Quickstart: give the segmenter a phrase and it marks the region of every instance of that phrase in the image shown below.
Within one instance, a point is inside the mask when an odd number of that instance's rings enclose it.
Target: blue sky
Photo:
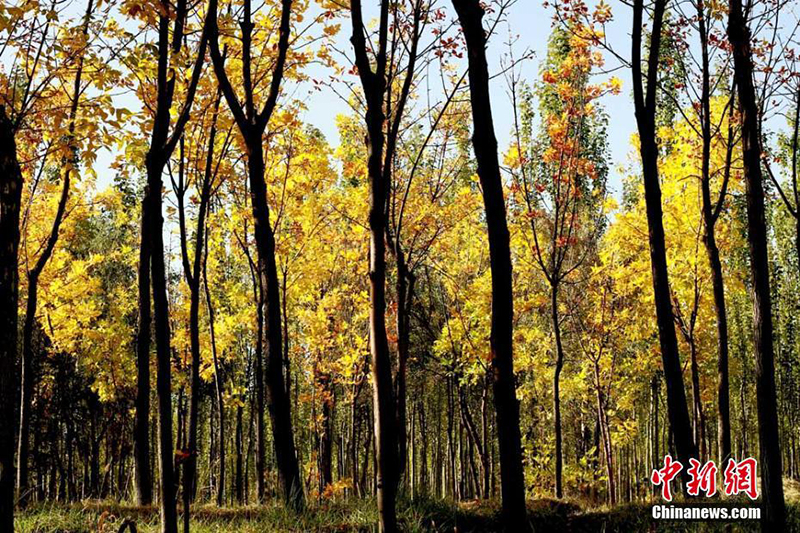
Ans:
[[[516,38],[514,45],[515,56],[521,55],[524,50],[532,50],[536,56],[521,66],[523,79],[533,83],[538,79],[540,62],[545,57],[547,42],[552,26],[552,8],[545,8],[541,0],[517,0],[508,11],[507,24],[499,26],[490,43],[488,54],[490,73],[501,72],[501,58],[508,51],[507,44],[510,35]],[[621,191],[621,178],[618,168],[620,164],[626,162],[629,155],[631,133],[635,132],[635,121],[631,95],[630,70],[626,68],[614,70],[613,75],[623,80],[623,90],[618,96],[606,96],[602,102],[609,115],[610,183],[613,194],[618,195]],[[307,103],[308,109],[304,117],[305,121],[320,129],[332,146],[338,146],[338,136],[334,118],[339,114],[350,112],[348,106],[331,91],[310,91]],[[505,79],[501,75],[491,81],[492,104],[496,133],[502,151],[510,143],[513,124],[513,113]],[[618,2],[611,2],[615,17],[608,25],[608,41],[623,58],[630,55],[630,8]],[[351,49],[347,40],[351,30],[349,20],[342,20],[340,48],[350,53]],[[362,0],[368,14],[376,14],[378,0]],[[608,54],[606,65],[607,70],[618,67],[619,63]],[[439,4],[451,10],[449,0],[440,0]],[[298,96],[304,93],[300,90]]]
[[[517,0],[507,11],[506,23],[499,25],[490,42],[488,53],[490,73],[501,72],[501,57],[508,52],[507,44],[510,37],[514,39],[514,53],[517,58],[525,51],[533,51],[534,57],[520,66],[523,80],[533,83],[538,79],[540,61],[544,58],[552,24],[552,9],[546,9],[540,0]],[[629,154],[630,138],[635,129],[633,110],[630,95],[630,69],[622,68],[612,73],[624,81],[621,95],[605,97],[603,103],[610,117],[609,136],[612,193],[620,194],[619,164],[626,162]],[[331,90],[313,91],[310,83],[306,86],[286,88],[292,96],[306,100],[307,110],[303,117],[304,121],[320,129],[334,148],[339,142],[336,121],[336,115],[351,112],[348,106]],[[509,145],[513,122],[513,114],[504,76],[498,76],[492,80],[491,92],[496,134],[502,151]],[[628,57],[630,44],[630,8],[616,0],[610,0],[615,17],[609,24],[608,40],[622,56]],[[98,177],[98,186],[102,187],[113,182],[113,173],[109,166],[115,155],[115,146],[100,152],[95,167]],[[349,17],[340,19],[341,30],[337,38],[337,47],[352,57],[352,50],[348,39],[351,29]],[[115,104],[138,110],[140,105],[133,94],[122,94],[115,99]],[[366,21],[377,16],[379,0],[363,0]],[[334,72],[316,66],[308,73],[313,77],[326,78]],[[319,12],[319,8],[313,0],[305,19],[307,24]],[[438,0],[437,5],[446,9],[449,16],[455,18],[450,0]],[[605,67],[611,69],[620,65],[610,56]],[[67,9],[80,9],[82,2],[77,1]],[[205,76],[212,76],[211,68],[206,67]],[[0,61],[6,63],[9,57],[1,57]],[[152,32],[147,37],[156,38]],[[318,34],[321,28],[312,32]]]

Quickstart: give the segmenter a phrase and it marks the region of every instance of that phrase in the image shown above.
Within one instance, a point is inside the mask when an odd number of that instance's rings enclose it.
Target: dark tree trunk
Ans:
[[[562,432],[560,390],[560,375],[563,368],[564,360],[564,351],[561,336],[561,327],[558,306],[558,294],[559,284],[556,282],[551,285],[551,317],[555,340],[556,356],[556,362],[554,371],[553,386],[555,442],[555,496],[560,500],[563,496],[562,477],[563,465]]]
[[[731,454],[730,402],[728,367],[729,352],[727,314],[724,290],[724,281],[719,251],[716,241],[715,225],[725,198],[730,169],[730,158],[726,162],[722,190],[716,204],[712,204],[710,186],[711,179],[710,170],[712,131],[710,102],[711,98],[710,66],[706,20],[708,16],[703,0],[697,2],[699,35],[701,46],[702,68],[701,117],[702,148],[701,171],[701,189],[704,230],[703,240],[710,263],[717,328],[718,354],[718,414],[718,464],[725,465]],[[733,126],[729,123],[729,133]],[[733,141],[729,136],[729,145]]]
[[[642,21],[644,9],[643,0],[635,0],[633,16],[632,62],[635,112],[640,139],[640,151],[645,194],[653,284],[660,345],[666,385],[668,413],[679,460],[684,464],[689,464],[689,458],[697,457],[697,448],[693,439],[682,373],[670,294],[661,201],[661,192],[658,170],[658,149],[656,137],[656,91],[661,39],[666,0],[655,0],[653,12],[652,38],[649,46],[646,95],[643,86],[645,77],[642,72]],[[682,473],[686,482],[687,468]]]
[[[100,407],[99,398],[92,391],[87,399],[89,415],[89,470],[90,474],[88,491],[83,492],[90,497],[99,497],[100,481],[100,448],[102,436],[98,434],[99,430]]]
[[[386,199],[386,187],[381,170],[381,160],[383,148],[383,129],[384,115],[382,109],[383,90],[379,89],[380,99],[372,102],[367,112],[367,126],[369,141],[368,170],[370,185],[370,212],[369,217],[370,237],[370,350],[373,361],[372,368],[373,384],[374,426],[378,469],[377,476],[380,519],[380,530],[385,533],[391,533],[397,530],[395,500],[399,471],[395,413],[389,352],[385,320],[386,297],[385,291],[386,268],[384,235],[386,222],[384,211]],[[375,83],[383,85],[384,81],[375,77]]]
[[[16,371],[18,318],[18,277],[19,221],[22,184],[22,174],[17,158],[14,126],[7,116],[4,106],[0,106],[0,530],[14,532],[14,472],[15,404],[18,384]]]
[[[697,361],[697,351],[696,340],[692,334],[691,340],[689,341],[690,349],[690,358],[692,393],[693,417],[693,433],[695,441],[699,449],[699,453],[702,460],[705,461],[707,457],[705,417],[702,405],[699,375],[699,369]]]
[[[617,493],[614,466],[613,452],[604,391],[601,381],[599,362],[599,357],[594,363],[593,369],[594,373],[597,411],[597,430],[595,436],[595,441],[600,440],[602,441],[604,460],[606,464],[608,495],[608,502],[613,507],[616,503],[616,497]]]
[[[177,515],[175,497],[175,482],[173,462],[174,449],[172,436],[171,359],[169,315],[164,258],[163,232],[163,218],[161,212],[161,198],[163,162],[158,160],[156,155],[148,155],[148,183],[150,196],[147,200],[150,204],[151,224],[149,236],[151,256],[151,265],[157,363],[157,391],[159,411],[159,442],[160,492],[161,496],[160,507],[161,525],[162,533],[177,533]]]
[[[488,68],[486,58],[486,36],[482,21],[484,12],[478,0],[452,0],[466,39],[469,64],[469,78],[473,125],[473,143],[484,201],[489,242],[492,285],[492,314],[490,339],[494,386],[494,393],[500,450],[502,508],[505,523],[518,529],[526,529],[525,491],[519,420],[519,405],[516,395],[513,362],[513,300],[510,243],[491,107]]]
[[[269,395],[269,411],[272,428],[274,450],[285,501],[293,507],[299,509],[304,506],[303,488],[294,443],[291,414],[291,406],[283,378],[282,329],[280,295],[275,256],[275,241],[269,218],[269,213],[266,200],[266,185],[264,179],[264,164],[262,151],[261,132],[249,138],[248,146],[250,189],[257,247],[259,257],[258,262],[262,282],[266,287],[266,334],[269,350],[266,368],[266,382]]]
[[[333,416],[333,392],[331,388],[331,376],[326,372],[322,372],[318,370],[317,381],[320,397],[322,421],[321,433],[319,439],[319,486],[321,492],[333,483],[332,468]]]
[[[762,530],[767,531],[782,531],[785,525],[786,514],[782,482],[782,469],[774,370],[774,345],[769,272],[766,215],[761,162],[761,136],[759,122],[759,112],[753,80],[752,52],[750,45],[750,32],[743,14],[741,0],[730,0],[728,35],[732,47],[734,62],[734,72],[742,118],[742,145],[747,204],[747,224],[752,280],[756,389],[759,432],[762,499]]]
[[[375,71],[369,58],[360,0],[353,0],[350,5],[352,24],[351,42],[355,52],[355,60],[366,102],[365,122],[367,131],[367,170],[370,189],[369,206],[370,249],[369,268],[370,302],[369,331],[372,366],[374,432],[375,436],[376,482],[379,516],[379,530],[384,533],[394,533],[397,529],[395,498],[401,468],[398,462],[397,424],[391,366],[385,320],[386,300],[386,267],[385,248],[387,185],[383,161],[385,140],[384,123],[387,119],[384,108],[384,99],[386,94],[387,48],[389,5],[387,1],[381,1]]]
[[[64,174],[61,194],[49,236],[43,249],[33,268],[28,273],[28,284],[26,312],[23,328],[23,338],[19,434],[18,445],[17,492],[20,506],[24,506],[28,500],[30,422],[35,380],[32,362],[34,356],[32,342],[33,332],[36,318],[39,278],[53,252],[59,236],[60,227],[66,212],[66,205],[69,198],[72,172],[78,163],[77,148],[74,144],[76,119],[82,90],[81,83],[83,71],[83,52],[79,57],[74,81],[69,113],[68,137],[67,141],[70,157]],[[87,38],[93,5],[93,0],[89,0],[84,18],[82,29],[83,38]]]
[[[138,272],[138,329],[136,339],[137,361],[137,375],[134,428],[133,434],[134,444],[134,458],[136,501],[137,505],[145,506],[152,504],[152,478],[150,464],[150,362],[151,311],[150,284],[150,240],[148,236],[150,232],[150,196],[149,187],[145,185],[144,196],[141,206],[141,230]]]
[[[209,324],[214,372],[216,398],[219,417],[218,437],[219,441],[219,479],[216,500],[217,506],[221,507],[224,503],[224,493],[226,474],[226,421],[224,401],[224,388],[218,356],[216,342],[214,309],[208,284],[207,267],[206,261],[208,254],[207,247],[209,242],[205,241],[206,251],[203,263],[203,276],[207,310],[209,315]],[[237,426],[237,438],[241,439],[241,427]]]
[[[248,162],[248,177],[256,247],[258,255],[257,266],[258,277],[266,299],[266,336],[269,350],[266,368],[266,382],[269,395],[269,411],[271,419],[275,456],[285,501],[296,510],[304,508],[304,493],[294,441],[290,399],[287,393],[283,370],[284,358],[283,349],[280,287],[276,265],[274,233],[271,226],[267,195],[262,137],[277,103],[289,46],[292,0],[282,0],[277,56],[273,69],[266,101],[261,111],[256,111],[251,73],[251,44],[253,25],[250,0],[245,0],[243,18],[241,23],[243,48],[242,71],[245,90],[245,105],[240,103],[226,73],[223,57],[219,49],[217,19],[217,1],[212,0],[209,10],[209,16],[212,23],[211,55],[217,80],[244,140]],[[263,499],[263,469],[260,469],[259,482]],[[263,455],[263,446],[259,455]]]
[[[482,482],[477,479],[475,480],[476,486],[476,490],[481,489],[483,498],[488,498],[489,480],[488,476],[489,468],[489,459],[487,451],[485,447],[485,442],[481,442],[467,399],[466,392],[463,386],[459,386],[459,397],[462,419],[466,428],[471,441],[476,448],[479,456],[483,478]]]
[[[206,218],[211,198],[211,191],[214,174],[213,166],[217,119],[221,94],[218,92],[214,107],[212,121],[209,132],[208,141],[195,234],[194,255],[191,262],[188,252],[185,217],[184,196],[186,189],[184,178],[184,146],[181,138],[178,189],[176,193],[178,204],[182,259],[185,277],[190,290],[190,310],[189,317],[191,364],[191,375],[190,379],[191,391],[189,415],[188,441],[186,447],[187,456],[184,463],[183,495],[184,513],[184,532],[189,533],[189,508],[196,495],[197,458],[198,454],[197,444],[198,422],[200,405],[201,385],[199,373],[201,360],[199,321],[201,270],[205,265],[204,251],[207,245],[205,240],[206,228]],[[206,279],[203,270],[209,313],[213,314]],[[221,401],[218,406],[220,415],[220,428],[222,432],[224,416]],[[221,493],[224,487],[224,462],[219,487]],[[216,353],[214,349],[215,377],[219,388],[216,360]],[[224,460],[224,440],[220,439],[221,456]],[[213,345],[213,315],[211,319],[212,341]]]
[[[236,413],[235,448],[236,453],[235,466],[235,475],[234,489],[236,501],[240,504],[244,502],[244,489],[243,466],[243,408],[241,403],[237,406]]]
[[[256,479],[256,497],[258,503],[263,503],[265,499],[265,452],[266,446],[264,436],[264,388],[263,379],[264,375],[263,362],[264,299],[261,278],[258,276],[257,287],[257,335],[255,361],[255,413],[255,457]]]
[[[398,337],[397,344],[396,400],[397,419],[398,465],[398,474],[402,476],[407,460],[407,414],[406,401],[407,365],[409,353],[409,317],[414,281],[409,282],[409,274],[403,252],[396,253],[397,269],[396,295],[397,300],[396,324]]]
[[[142,225],[148,231],[142,235],[142,247],[149,247],[151,284],[152,288],[157,364],[157,390],[159,418],[159,425],[160,509],[162,533],[177,533],[176,487],[173,439],[169,306],[167,292],[167,278],[164,254],[162,200],[162,173],[182,134],[188,120],[206,53],[207,37],[206,24],[204,26],[184,102],[170,134],[171,110],[173,105],[176,79],[172,58],[179,54],[183,45],[183,32],[188,9],[186,0],[179,0],[174,8],[159,11],[157,57],[157,99],[149,148],[145,160],[147,175],[147,186],[142,210],[148,221]],[[139,361],[141,375],[143,361],[146,357],[140,345]],[[142,330],[144,323],[140,322],[140,344],[143,339]],[[174,19],[174,29],[170,37],[170,25]],[[168,16],[167,11],[173,12],[174,16]],[[146,254],[141,250],[140,259]],[[145,391],[139,390],[140,396]]]

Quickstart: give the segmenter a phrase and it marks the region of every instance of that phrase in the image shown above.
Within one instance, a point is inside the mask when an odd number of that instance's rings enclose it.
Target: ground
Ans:
[[[191,531],[197,533],[331,532],[376,532],[377,511],[373,500],[353,500],[341,502],[315,503],[300,515],[275,504],[258,507],[217,508],[213,506],[199,506],[193,511]],[[575,503],[537,500],[529,503],[529,513],[535,531],[564,533],[615,532],[741,532],[760,531],[757,521],[733,522],[654,521],[651,517],[651,505],[635,504],[619,506],[611,510],[602,508],[588,509]],[[116,503],[94,501],[70,505],[34,505],[17,516],[17,533],[117,533],[125,520],[134,521],[137,533],[155,533],[159,531],[157,509],[121,505]],[[476,533],[500,531],[497,504],[470,502],[457,505],[428,499],[400,502],[398,510],[402,530],[408,532]],[[789,531],[800,531],[800,505],[792,502],[789,506]]]

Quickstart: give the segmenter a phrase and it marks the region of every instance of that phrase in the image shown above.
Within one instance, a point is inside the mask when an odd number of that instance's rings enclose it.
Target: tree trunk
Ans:
[[[407,459],[407,428],[406,387],[407,365],[409,353],[409,316],[413,287],[413,279],[409,284],[408,277],[408,272],[403,252],[399,249],[397,255],[397,272],[396,293],[397,303],[396,324],[398,337],[397,348],[396,396],[398,459],[397,466],[399,476],[404,472]]]
[[[392,533],[397,530],[395,499],[401,467],[398,463],[397,416],[392,379],[392,372],[385,321],[386,301],[386,277],[385,236],[387,227],[386,214],[389,169],[384,168],[384,150],[386,138],[383,128],[387,118],[384,107],[387,90],[387,39],[389,28],[389,1],[381,1],[377,48],[367,44],[360,0],[353,0],[350,4],[352,27],[351,42],[355,52],[355,62],[364,92],[366,106],[365,121],[367,133],[367,171],[369,183],[369,218],[370,240],[369,272],[370,298],[369,331],[370,354],[372,359],[373,411],[375,442],[375,475],[379,515],[379,532]],[[368,48],[374,48],[375,66],[374,71]]]
[[[206,297],[211,320],[212,346],[214,342],[213,333],[213,315],[205,274],[205,261],[204,252],[207,248],[206,235],[206,218],[209,206],[213,176],[213,165],[217,118],[221,95],[218,89],[214,107],[212,121],[210,128],[197,219],[193,261],[191,265],[188,253],[183,195],[185,191],[183,171],[184,167],[183,139],[181,139],[179,170],[179,183],[180,191],[176,191],[180,221],[181,248],[185,278],[190,290],[190,307],[189,320],[191,360],[191,391],[189,417],[188,442],[186,448],[187,456],[184,463],[183,497],[184,509],[184,533],[189,533],[190,505],[196,494],[197,459],[198,455],[197,443],[198,423],[200,405],[201,385],[199,373],[201,360],[199,322],[201,271],[202,265]],[[220,436],[224,430],[222,401],[218,403],[220,422]],[[214,352],[215,382],[221,399],[219,387],[215,349]],[[224,488],[224,462],[218,487],[221,493]],[[221,456],[224,460],[224,439],[220,437],[220,446]]]
[[[319,473],[320,477],[319,481],[319,485],[321,493],[329,486],[333,484],[332,467],[332,453],[333,431],[332,411],[333,397],[331,387],[331,376],[326,372],[320,372],[318,369],[317,382],[320,395],[322,422],[321,434],[319,438]]]
[[[143,247],[146,240],[149,248],[155,332],[157,367],[157,392],[159,411],[159,463],[161,476],[160,509],[162,533],[177,533],[176,487],[173,458],[174,450],[173,443],[170,328],[167,289],[167,276],[164,254],[162,200],[162,175],[165,167],[183,133],[184,126],[188,120],[206,53],[207,38],[206,23],[203,29],[199,47],[182,109],[171,133],[170,128],[176,76],[171,65],[171,58],[180,53],[183,43],[183,31],[188,9],[186,0],[179,0],[174,10],[168,10],[165,3],[159,13],[158,23],[157,70],[157,103],[153,119],[151,140],[145,159],[147,175],[147,185],[142,212],[149,218],[149,227],[142,237]],[[170,33],[170,25],[174,19],[174,30]],[[143,325],[140,321],[140,333]]]
[[[195,478],[198,452],[197,445],[198,422],[200,405],[201,385],[199,373],[200,363],[199,316],[199,279],[187,273],[187,278],[190,290],[190,349],[191,353],[190,374],[190,391],[187,441],[184,446],[186,455],[183,461],[183,503],[184,507],[183,522],[184,533],[189,533],[190,504],[194,499],[196,491],[196,483]],[[200,225],[205,215],[204,210],[203,199],[202,197],[197,230],[198,245],[195,249],[195,261],[198,262],[202,253],[202,238],[204,227]],[[195,272],[199,272],[196,268]]]
[[[235,448],[236,456],[235,464],[234,485],[235,498],[237,503],[242,504],[244,500],[243,457],[243,408],[241,403],[237,406],[236,413]]]
[[[640,152],[644,185],[654,295],[661,353],[667,392],[667,402],[670,425],[674,434],[678,457],[683,464],[689,464],[689,459],[697,456],[696,444],[693,440],[677,341],[668,275],[658,164],[658,149],[656,137],[656,80],[659,61],[662,29],[666,0],[656,0],[653,13],[652,40],[649,46],[646,97],[643,88],[644,76],[642,72],[642,19],[644,8],[642,0],[635,0],[633,18],[632,61],[635,112],[640,139]],[[685,482],[688,482],[687,468],[681,472]]]
[[[294,441],[290,403],[283,372],[284,358],[283,349],[280,288],[276,264],[274,235],[271,227],[264,172],[263,135],[277,103],[281,81],[283,77],[290,37],[292,0],[282,0],[277,54],[264,107],[260,112],[255,111],[253,80],[251,76],[251,50],[253,25],[250,0],[245,0],[243,18],[241,22],[243,50],[242,59],[242,72],[246,96],[244,108],[238,99],[225,70],[224,59],[219,49],[216,0],[212,0],[209,7],[209,19],[211,23],[211,55],[217,80],[243,138],[248,162],[248,177],[256,247],[258,255],[257,270],[260,285],[266,298],[266,334],[269,351],[266,372],[275,456],[285,501],[297,510],[304,508],[304,493]],[[263,437],[260,437],[261,447],[257,457],[262,463],[259,473],[259,497],[263,499]],[[261,369],[257,368],[257,381],[261,379]],[[260,432],[263,436],[263,423]]]
[[[294,443],[291,414],[291,406],[286,391],[283,375],[283,347],[280,293],[275,256],[275,242],[269,218],[269,212],[266,199],[266,186],[264,178],[264,165],[261,132],[247,136],[246,143],[248,148],[250,192],[258,257],[258,271],[266,290],[266,333],[269,349],[266,372],[266,382],[269,395],[269,412],[272,424],[273,442],[279,474],[283,487],[285,501],[297,510],[304,506],[304,495]]]
[[[151,256],[151,266],[157,363],[157,391],[159,410],[159,444],[160,492],[161,496],[160,507],[161,525],[162,533],[177,533],[177,514],[175,502],[175,483],[173,459],[171,377],[171,360],[169,310],[167,297],[166,274],[164,259],[162,201],[161,197],[162,183],[161,175],[163,171],[165,161],[151,152],[147,157],[149,196],[146,201],[150,203],[149,209],[151,221],[149,236]]]
[[[66,212],[66,205],[69,198],[72,172],[78,164],[77,149],[74,145],[75,135],[75,125],[82,89],[81,85],[84,53],[80,53],[78,60],[70,106],[67,143],[70,155],[65,167],[61,194],[49,236],[43,249],[33,268],[28,273],[28,296],[23,331],[22,370],[21,379],[20,416],[18,452],[17,489],[20,507],[25,505],[29,495],[28,479],[31,406],[32,404],[35,380],[32,364],[33,354],[32,339],[36,318],[39,278],[53,252],[59,236],[60,227]],[[93,8],[93,0],[89,0],[85,14],[81,34],[86,38]]]
[[[608,498],[609,504],[613,507],[616,503],[616,482],[614,474],[614,467],[613,452],[610,434],[610,430],[601,380],[599,365],[599,361],[594,361],[594,373],[597,407],[597,411],[598,427],[602,441],[604,458],[606,464],[608,493]]]
[[[134,429],[133,433],[136,500],[137,505],[146,506],[152,504],[152,478],[150,464],[150,353],[151,306],[150,289],[150,199],[149,187],[145,185],[144,198],[141,204],[141,228],[138,273],[138,328],[136,337],[137,373]]]
[[[226,433],[226,422],[224,400],[224,389],[218,356],[216,342],[214,309],[208,284],[207,267],[206,261],[208,253],[207,248],[208,244],[207,239],[205,243],[206,251],[203,261],[203,277],[206,301],[209,318],[209,326],[212,354],[212,359],[214,371],[216,399],[219,416],[218,436],[219,440],[219,479],[216,500],[217,506],[221,507],[224,503],[224,497],[226,466],[226,449],[225,445]],[[241,440],[241,427],[237,425],[237,438]]]
[[[19,223],[21,192],[23,183],[21,171],[17,158],[14,126],[7,116],[4,106],[0,106],[0,530],[14,532],[14,460],[15,410],[17,383],[16,363],[17,359],[18,306],[18,279]]]
[[[753,68],[750,44],[750,32],[743,14],[741,0],[730,0],[728,34],[734,56],[734,71],[742,117],[742,144],[747,203],[747,222],[752,282],[756,389],[760,447],[762,500],[762,529],[766,531],[779,531],[784,529],[786,513],[782,483],[782,470],[774,370],[774,345],[768,255],[766,216],[761,159],[761,137],[758,113],[758,104],[753,83]]]
[[[564,360],[564,353],[561,335],[560,320],[558,308],[558,294],[559,284],[556,282],[551,285],[551,317],[555,340],[556,356],[556,362],[554,371],[553,386],[555,442],[555,492],[556,498],[561,499],[563,495],[562,479],[563,463],[562,436],[561,410],[560,393],[560,375],[563,368]]]
[[[473,123],[473,142],[484,201],[489,241],[492,285],[492,315],[490,340],[494,385],[494,393],[500,448],[502,506],[505,523],[519,529],[526,529],[526,518],[524,474],[522,464],[521,439],[519,424],[519,405],[516,396],[513,363],[513,300],[510,243],[490,100],[488,67],[486,60],[486,36],[482,22],[484,12],[478,0],[453,0],[466,40],[469,63],[469,80]]]
[[[728,367],[729,353],[727,315],[724,290],[724,281],[718,246],[716,242],[715,225],[719,211],[725,198],[725,193],[730,170],[730,160],[726,161],[725,176],[722,191],[716,205],[712,204],[710,188],[710,167],[712,135],[711,126],[711,107],[710,65],[706,22],[707,14],[704,2],[700,0],[697,4],[699,33],[702,59],[701,126],[702,139],[701,184],[702,209],[704,228],[703,240],[710,264],[717,329],[718,353],[718,465],[725,465],[731,455],[730,400]],[[729,123],[729,143],[733,126]]]
[[[257,285],[257,335],[254,374],[255,372],[255,394],[256,398],[255,411],[255,457],[256,479],[256,497],[259,504],[265,502],[265,453],[266,447],[264,435],[264,390],[263,379],[264,375],[263,366],[263,338],[264,320],[263,316],[264,300],[263,289],[260,276],[258,276]]]
[[[698,446],[701,459],[705,461],[707,457],[706,442],[706,434],[705,419],[702,404],[699,375],[699,369],[697,361],[697,350],[696,341],[693,335],[689,341],[690,349],[690,357],[693,409],[693,432],[695,441]]]
[[[480,439],[467,400],[466,392],[463,386],[459,386],[459,398],[461,410],[461,416],[471,442],[477,449],[481,465],[481,469],[484,475],[482,483],[476,474],[475,484],[477,493],[479,489],[483,491],[483,496],[488,498],[488,478],[489,460],[487,451]]]

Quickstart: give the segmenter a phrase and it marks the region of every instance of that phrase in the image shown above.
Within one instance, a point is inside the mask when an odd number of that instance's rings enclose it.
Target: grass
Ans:
[[[275,502],[262,506],[251,506],[228,508],[218,508],[212,505],[198,505],[192,509],[191,532],[196,533],[218,533],[239,532],[243,533],[286,532],[375,532],[378,514],[374,500],[351,500],[344,502],[331,502],[310,506],[304,513],[296,513]],[[135,522],[138,533],[155,533],[159,531],[159,520],[157,507],[139,507],[104,501],[92,501],[68,505],[60,504],[33,505],[16,516],[16,532],[28,533],[116,533],[125,519]],[[492,505],[457,506],[433,500],[416,500],[412,503],[399,502],[398,516],[402,529],[411,533],[436,531],[449,532],[456,530],[462,532],[498,531],[496,508]]]
[[[191,527],[192,533],[341,532],[376,532],[377,510],[374,500],[349,500],[342,502],[315,503],[302,513],[295,513],[276,503],[259,506],[220,508],[210,505],[199,505],[193,508]],[[656,521],[651,518],[651,504],[622,505],[611,509],[583,507],[577,503],[548,500],[537,500],[529,503],[529,516],[534,532],[578,533],[651,532],[760,532],[758,521],[723,522],[679,521]],[[158,513],[155,507],[144,508],[104,501],[90,501],[71,505],[55,504],[34,505],[17,516],[16,531],[26,533],[117,533],[124,520],[131,520],[136,523],[138,533],[157,533],[159,529]],[[449,502],[429,499],[417,499],[413,501],[401,500],[398,505],[398,516],[402,532],[490,533],[501,531],[498,504],[494,502],[466,502],[457,505]],[[789,531],[800,531],[800,505],[789,503]],[[726,505],[718,500],[712,505]],[[691,502],[696,506],[705,502]],[[753,504],[741,502],[742,506]]]

